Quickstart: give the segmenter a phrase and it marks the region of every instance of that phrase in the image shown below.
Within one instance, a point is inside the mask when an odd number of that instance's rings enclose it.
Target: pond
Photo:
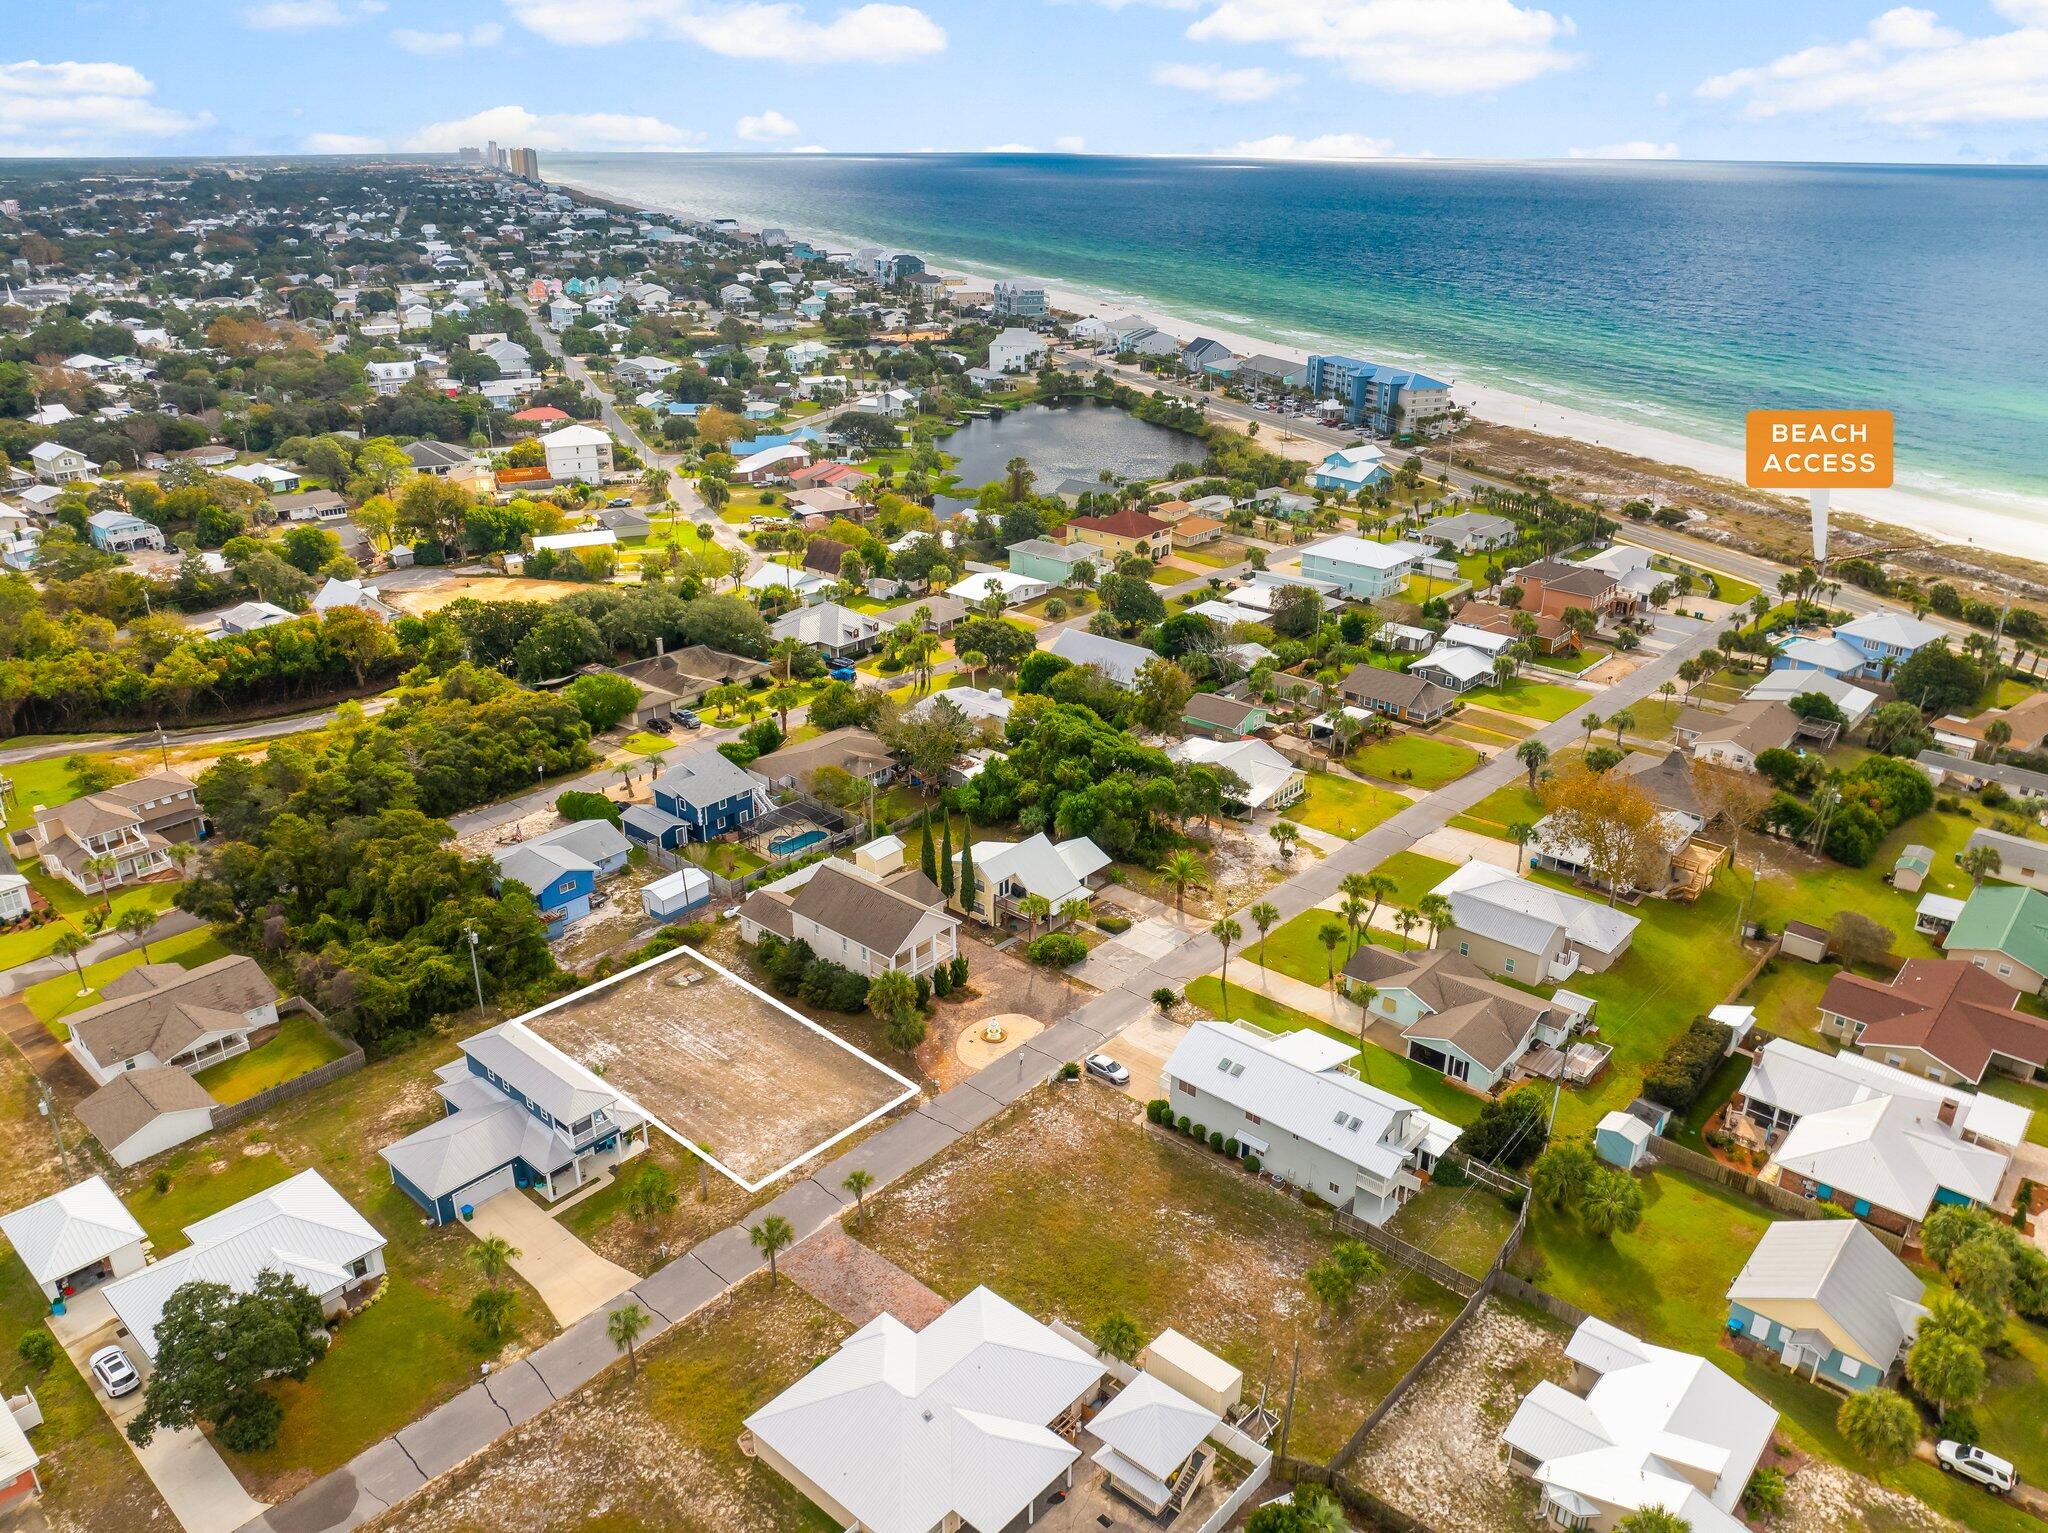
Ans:
[[[958,458],[958,483],[977,488],[1002,477],[1010,459],[1022,456],[1032,467],[1040,493],[1053,493],[1064,480],[1079,480],[1095,487],[1103,469],[1125,480],[1162,477],[1176,462],[1200,462],[1206,454],[1203,443],[1194,436],[1138,419],[1111,404],[1095,400],[1073,400],[1050,405],[1032,404],[969,422],[938,441],[941,451]]]

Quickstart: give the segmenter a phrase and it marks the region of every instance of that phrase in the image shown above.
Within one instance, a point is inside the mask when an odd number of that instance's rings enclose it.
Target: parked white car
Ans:
[[[1976,1446],[1963,1444],[1954,1440],[1941,1440],[1936,1449],[1938,1463],[1943,1471],[1953,1473],[1977,1482],[1995,1494],[2008,1494],[2018,1483],[2018,1474],[2013,1464]]]
[[[110,1398],[118,1398],[132,1392],[141,1385],[141,1378],[122,1347],[110,1345],[92,1354],[88,1361],[88,1368]]]
[[[1117,1086],[1127,1085],[1131,1077],[1128,1069],[1112,1057],[1102,1054],[1096,1054],[1087,1057],[1086,1066],[1089,1073]]]

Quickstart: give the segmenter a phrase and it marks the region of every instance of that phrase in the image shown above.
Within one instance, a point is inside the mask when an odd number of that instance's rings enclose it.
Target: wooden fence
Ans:
[[[1658,1164],[1735,1191],[1780,1216],[1806,1220],[1836,1217],[1825,1203],[1789,1191],[1662,1136],[1652,1136],[1651,1151]],[[1865,1227],[1896,1253],[1904,1247],[1904,1238],[1865,1221]]]
[[[367,1059],[359,1044],[350,1044],[346,1053],[331,1061],[235,1103],[214,1105],[210,1124],[216,1130],[232,1126],[362,1069]],[[301,997],[291,997],[279,1004],[280,1016],[296,1013],[311,1015],[325,1030],[327,1020],[315,1006]]]
[[[1340,1210],[1335,1213],[1334,1220],[1338,1229],[1464,1298],[1470,1298],[1482,1288],[1484,1279],[1469,1274],[1379,1227],[1370,1224]]]

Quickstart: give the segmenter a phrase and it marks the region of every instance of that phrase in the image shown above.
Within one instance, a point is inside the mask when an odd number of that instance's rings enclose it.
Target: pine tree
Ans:
[[[942,813],[942,836],[939,856],[940,886],[943,895],[950,897],[955,890],[955,874],[949,810]]]
[[[961,909],[970,913],[974,910],[977,897],[977,883],[976,872],[972,861],[971,844],[963,830],[963,843],[959,858],[958,902]]]
[[[931,834],[931,815],[929,805],[923,812],[921,828],[922,841],[921,858],[921,869],[925,877],[936,885],[938,881],[938,872],[936,862],[935,843]]]

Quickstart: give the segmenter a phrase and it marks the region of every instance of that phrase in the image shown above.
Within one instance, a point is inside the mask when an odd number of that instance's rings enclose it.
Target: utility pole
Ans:
[[[64,1142],[55,1105],[47,1084],[38,1075],[37,1084],[40,1095],[38,1110],[49,1122],[55,1143],[68,1181],[76,1181],[76,1173],[72,1165],[68,1149]]]
[[[475,983],[477,1000],[480,1015],[484,1012],[485,1006],[480,977],[480,966],[478,958],[479,935],[473,926],[464,925],[463,932],[468,942],[472,961],[473,979]]]
[[[167,736],[160,721],[155,726],[159,741],[161,762],[164,769],[168,772],[168,745]]]
[[[1299,1351],[1299,1336],[1297,1331],[1294,1338],[1287,1397],[1283,1412],[1278,1439],[1277,1456],[1284,1459],[1287,1454],[1298,1379]]]

